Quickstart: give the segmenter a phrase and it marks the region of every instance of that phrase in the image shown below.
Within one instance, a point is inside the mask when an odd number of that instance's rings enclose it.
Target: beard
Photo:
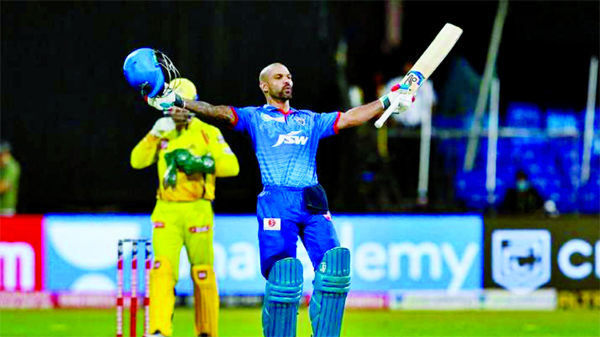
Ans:
[[[288,88],[290,89],[286,91],[287,88],[284,88],[276,92],[271,93],[271,97],[278,100],[288,100],[292,99],[292,88]]]

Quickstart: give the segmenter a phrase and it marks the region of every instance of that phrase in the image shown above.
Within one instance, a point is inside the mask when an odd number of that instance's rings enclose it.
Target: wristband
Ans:
[[[185,108],[185,103],[183,99],[177,94],[175,94],[175,100],[173,104],[178,107],[186,109]]]
[[[381,103],[383,108],[383,110],[387,110],[391,104],[392,102],[392,97],[389,96],[393,95],[396,96],[399,94],[396,92],[391,92],[387,94],[378,99]],[[394,96],[393,98],[395,98]]]

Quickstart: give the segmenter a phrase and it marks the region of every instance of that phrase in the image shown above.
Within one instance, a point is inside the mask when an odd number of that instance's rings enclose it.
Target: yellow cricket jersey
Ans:
[[[143,169],[157,162],[159,185],[157,192],[157,199],[167,201],[192,201],[200,199],[215,200],[215,183],[216,177],[227,177],[236,176],[239,172],[239,164],[237,158],[226,142],[219,129],[194,117],[182,131],[174,130],[162,136],[161,138],[148,134],[138,143],[132,151],[130,161],[132,167],[136,169]],[[215,161],[215,174],[198,173],[188,176],[182,171],[178,171],[176,184],[175,188],[164,188],[163,180],[167,166],[165,154],[177,149],[187,149],[192,155],[201,156],[210,153]]]

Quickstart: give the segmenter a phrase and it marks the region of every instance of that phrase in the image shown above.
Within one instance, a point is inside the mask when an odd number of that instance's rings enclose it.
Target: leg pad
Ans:
[[[315,278],[313,284],[313,294],[309,306],[309,311],[314,337],[335,336],[340,335],[346,297],[350,287],[350,253],[347,248],[337,247],[326,252],[321,263],[315,273]]]
[[[219,298],[215,273],[212,266],[208,265],[196,265],[192,267],[192,278],[194,282],[195,322],[196,336],[203,336],[218,337]]]
[[[271,270],[267,281],[262,316],[263,330],[264,336],[269,337],[281,336],[290,337],[296,336],[296,328],[298,308],[302,296],[303,276],[303,270],[301,262],[295,258],[286,258],[275,263]]]

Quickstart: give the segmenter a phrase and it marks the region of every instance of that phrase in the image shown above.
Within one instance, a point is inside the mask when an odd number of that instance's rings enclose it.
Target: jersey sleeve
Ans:
[[[148,167],[156,161],[156,155],[158,144],[161,139],[157,137],[150,134],[147,134],[134,148],[131,153],[130,160],[131,166],[135,169],[142,169]]]
[[[319,132],[319,138],[325,138],[337,134],[339,131],[337,127],[337,123],[340,117],[341,112],[337,112],[323,113],[314,113],[315,131]]]
[[[211,127],[209,132],[211,139],[210,143],[211,145],[210,151],[215,161],[215,173],[216,177],[230,177],[237,176],[240,170],[238,159],[229,146],[219,129],[215,127]]]
[[[251,121],[255,111],[255,107],[245,107],[243,108],[231,107],[235,117],[235,121],[232,130],[240,132],[244,132],[249,133],[251,132]]]

